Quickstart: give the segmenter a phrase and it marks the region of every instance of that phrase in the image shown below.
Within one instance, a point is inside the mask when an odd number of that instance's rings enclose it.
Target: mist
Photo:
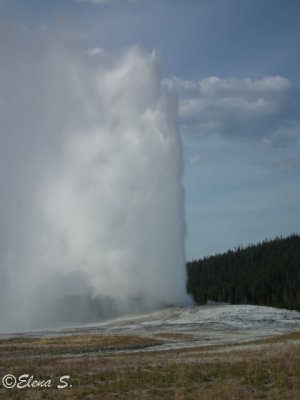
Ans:
[[[149,54],[136,47],[112,54],[101,49],[90,49],[45,30],[32,30],[16,25],[2,25],[0,47],[0,309],[1,331],[32,330],[100,320],[120,314],[153,309],[167,305],[183,305],[190,301],[186,291],[184,240],[184,195],[181,181],[183,172],[181,140],[178,130],[177,102],[175,97],[161,82],[159,63],[155,54]]]

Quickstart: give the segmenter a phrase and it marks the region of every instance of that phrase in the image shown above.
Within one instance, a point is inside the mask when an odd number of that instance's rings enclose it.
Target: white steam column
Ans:
[[[184,246],[184,205],[182,182],[182,149],[178,129],[176,100],[161,83],[159,68],[155,55],[146,54],[135,48],[118,55],[112,55],[100,50],[85,53],[70,44],[51,37],[51,31],[42,35],[29,31],[19,31],[15,27],[4,27],[6,40],[0,43],[0,79],[2,90],[0,94],[0,179],[1,183],[0,214],[0,315],[2,331],[32,329],[36,327],[53,327],[66,321],[59,312],[67,304],[72,312],[77,309],[73,302],[74,296],[89,297],[105,305],[105,317],[109,316],[109,302],[113,303],[114,312],[140,311],[171,304],[182,305],[187,303]]]
[[[166,304],[184,304],[187,300],[185,285],[184,222],[181,143],[177,125],[177,105],[171,95],[162,88],[157,61],[154,55],[145,55],[134,49],[106,69],[100,64],[93,77],[93,99],[86,99],[90,129],[69,132],[66,138],[59,171],[48,179],[44,201],[49,224],[53,233],[53,240],[58,240],[54,248],[59,248],[59,243],[64,243],[59,259],[67,272],[83,272],[93,295],[111,297],[124,305],[136,300],[148,307],[154,307]]]

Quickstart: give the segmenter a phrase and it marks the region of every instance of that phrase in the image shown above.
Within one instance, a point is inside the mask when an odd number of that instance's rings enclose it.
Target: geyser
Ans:
[[[0,122],[1,181],[0,220],[1,226],[0,249],[0,318],[2,331],[48,327],[78,321],[78,312],[82,321],[90,321],[92,309],[107,317],[111,314],[158,307],[168,304],[182,305],[188,301],[185,287],[184,224],[181,142],[177,127],[177,104],[173,96],[161,84],[159,68],[156,56],[134,48],[113,56],[102,51],[83,52],[68,44],[52,40],[49,33],[19,32],[16,27],[6,29],[1,48],[0,69],[1,97]]]

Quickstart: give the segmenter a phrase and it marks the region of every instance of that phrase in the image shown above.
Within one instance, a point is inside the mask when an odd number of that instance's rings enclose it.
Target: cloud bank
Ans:
[[[300,134],[300,90],[287,79],[279,76],[270,76],[259,80],[243,79],[223,79],[216,77],[205,78],[198,82],[186,81],[176,77],[165,79],[164,84],[178,93],[179,98],[180,116],[183,132],[188,133],[193,132],[197,136],[217,135],[234,140],[240,140],[253,141],[271,146],[288,145],[299,142]]]
[[[177,127],[177,104],[166,88],[161,85],[158,63],[154,55],[146,54],[135,48],[113,56],[99,51],[91,57],[47,33],[22,31],[7,26],[1,30],[6,40],[0,43],[0,174],[1,184],[0,215],[0,314],[2,330],[30,329],[67,323],[78,322],[77,308],[82,308],[82,318],[87,320],[91,306],[108,316],[110,307],[114,313],[158,307],[167,304],[182,304],[188,301],[185,288],[184,225],[181,142]]]

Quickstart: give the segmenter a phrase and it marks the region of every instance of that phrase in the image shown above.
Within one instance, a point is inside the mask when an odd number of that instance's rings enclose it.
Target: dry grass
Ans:
[[[160,344],[161,342],[155,339],[136,336],[112,335],[87,334],[85,335],[73,335],[57,337],[25,338],[17,338],[4,340],[0,341],[0,358],[14,357],[47,356],[52,355],[52,356],[64,354],[89,353],[105,351],[126,350],[138,349]]]
[[[52,379],[52,389],[31,388],[27,389],[0,389],[0,399],[101,399],[105,400],[120,399],[149,400],[155,399],[168,400],[172,399],[179,400],[185,399],[190,400],[252,400],[256,399],[275,400],[289,399],[290,400],[300,400],[300,333],[261,340],[237,346],[217,346],[201,348],[185,349],[163,352],[150,352],[103,354],[95,355],[94,348],[113,349],[129,349],[146,346],[156,342],[151,339],[129,336],[88,335],[24,340],[10,340],[0,342],[0,378],[8,373],[18,376],[25,373],[32,375],[38,380]],[[71,388],[59,390],[55,388],[61,375],[70,375]],[[62,347],[67,354],[76,349],[72,357],[53,352]],[[36,354],[36,348],[43,348],[40,357],[26,357],[26,354]],[[89,350],[76,357],[76,352],[82,348]],[[10,359],[5,358],[9,351]],[[20,352],[22,346],[27,349]]]
[[[155,334],[156,337],[161,338],[170,339],[168,340],[183,341],[181,340],[188,341],[195,340],[196,338],[196,336],[191,334],[185,333],[181,333],[173,332],[175,333],[169,332],[163,332]]]

